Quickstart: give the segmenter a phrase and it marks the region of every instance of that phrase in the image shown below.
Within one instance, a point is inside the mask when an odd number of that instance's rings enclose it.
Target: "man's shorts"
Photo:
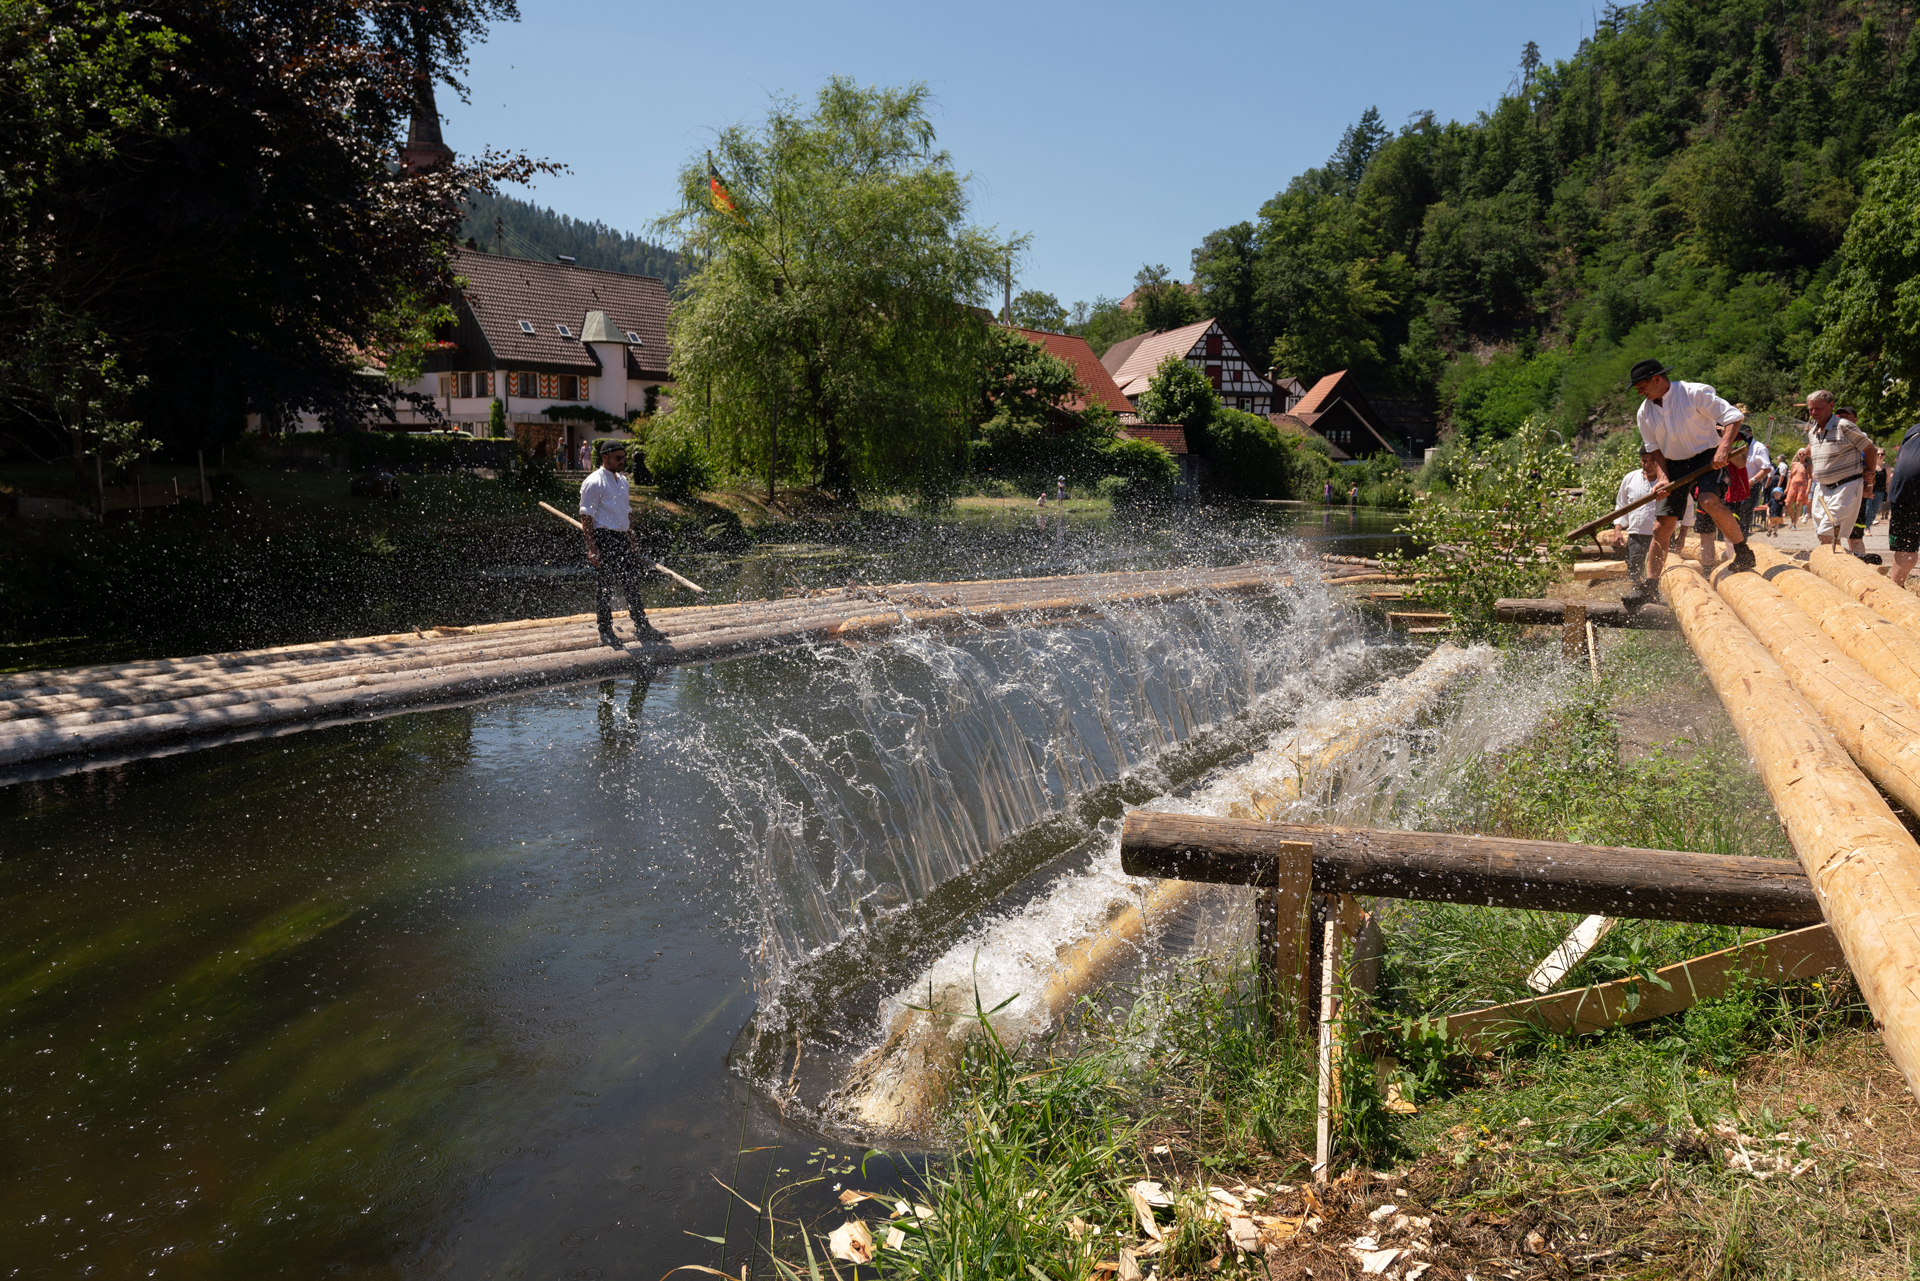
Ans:
[[[1835,535],[1836,541],[1850,536],[1860,508],[1862,493],[1862,477],[1856,476],[1844,482],[1832,485],[1817,482],[1813,485],[1812,511],[1816,524],[1816,535]]]
[[[1684,487],[1677,487],[1654,504],[1656,516],[1660,518],[1684,519],[1689,495],[1712,496],[1723,500],[1729,472],[1723,468],[1708,471],[1697,480]],[[1666,473],[1670,480],[1678,480],[1712,463],[1716,450],[1709,450],[1686,459],[1666,460]],[[1703,510],[1697,510],[1695,528],[1704,533],[1717,528]]]
[[[1920,495],[1914,495],[1889,506],[1889,551],[1904,553],[1920,553]]]

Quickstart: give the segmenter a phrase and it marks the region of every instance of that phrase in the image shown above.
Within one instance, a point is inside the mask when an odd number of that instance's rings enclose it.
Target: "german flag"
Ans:
[[[745,220],[727,189],[715,165],[709,152],[707,156],[709,173],[708,178],[710,198],[715,209],[726,213],[744,225]]]

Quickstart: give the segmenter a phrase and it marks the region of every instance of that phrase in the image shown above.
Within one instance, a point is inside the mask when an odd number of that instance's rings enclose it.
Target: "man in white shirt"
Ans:
[[[613,587],[620,586],[639,640],[643,642],[665,639],[646,618],[640,590],[653,565],[641,552],[631,525],[630,486],[624,472],[626,450],[622,441],[596,441],[601,466],[586,477],[581,484],[579,511],[589,564],[597,570],[596,605],[600,642],[614,648],[624,648],[613,628]]]
[[[1648,458],[1662,497],[1653,504],[1657,520],[1648,562],[1646,593],[1629,599],[1629,609],[1638,607],[1652,593],[1663,570],[1669,543],[1691,497],[1697,501],[1704,554],[1711,544],[1706,541],[1717,528],[1733,549],[1732,570],[1750,571],[1756,563],[1734,512],[1725,502],[1726,473],[1733,442],[1744,416],[1707,384],[1670,381],[1668,368],[1651,359],[1637,362],[1630,371],[1630,384],[1643,398],[1637,416],[1644,457]]]
[[[1625,561],[1635,597],[1644,597],[1649,592],[1644,570],[1657,523],[1654,503],[1649,503],[1615,519],[1614,526],[1625,537]],[[1640,466],[1623,475],[1616,494],[1615,507],[1622,508],[1654,494],[1655,479],[1649,455],[1643,449]]]

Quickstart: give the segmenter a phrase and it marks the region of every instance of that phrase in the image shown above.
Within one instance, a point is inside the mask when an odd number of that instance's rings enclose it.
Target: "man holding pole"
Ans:
[[[1870,437],[1835,412],[1835,397],[1824,389],[1811,392],[1806,403],[1812,422],[1806,430],[1812,478],[1812,507],[1819,543],[1837,546],[1842,538],[1850,538],[1850,548],[1857,556],[1865,551],[1864,537],[1850,537],[1862,503],[1862,475],[1871,475],[1879,466],[1880,452]]]
[[[665,639],[646,618],[640,589],[653,565],[641,553],[631,525],[630,486],[623,472],[626,459],[625,444],[614,439],[594,442],[601,465],[581,482],[579,513],[589,564],[597,570],[596,605],[600,643],[613,648],[625,648],[613,629],[613,589],[616,584],[621,588],[640,642]]]
[[[1691,498],[1697,502],[1703,535],[1716,528],[1733,549],[1732,570],[1751,570],[1756,562],[1735,514],[1723,500],[1732,446],[1744,416],[1707,384],[1670,381],[1668,367],[1650,359],[1637,362],[1630,371],[1630,385],[1643,397],[1637,416],[1644,461],[1649,462],[1661,498],[1655,502],[1656,525],[1649,553],[1646,587],[1622,599],[1629,609],[1636,609],[1655,593],[1672,536]]]

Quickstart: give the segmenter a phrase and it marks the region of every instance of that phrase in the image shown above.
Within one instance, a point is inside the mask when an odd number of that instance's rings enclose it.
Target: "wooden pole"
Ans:
[[[1900,699],[1839,648],[1829,635],[1760,574],[1722,571],[1714,576],[1721,596],[1775,660],[1799,694],[1821,714],[1836,739],[1868,774],[1912,813],[1920,813],[1920,710]]]
[[[1902,588],[1897,587],[1851,554],[1838,552],[1830,545],[1814,548],[1809,558],[1808,568],[1847,595],[1916,635],[1920,635],[1920,599]]]
[[[1863,993],[1880,1022],[1888,1052],[1920,1098],[1920,848],[1861,771],[1832,738],[1828,726],[1789,681],[1779,665],[1693,566],[1673,565],[1660,578],[1661,587],[1762,776],[1800,862],[1809,877]]]
[[[1649,630],[1671,630],[1674,624],[1671,612],[1661,605],[1650,603],[1632,613],[1616,601],[1596,601],[1582,605],[1587,623],[1592,626]],[[1497,622],[1522,625],[1563,626],[1570,603],[1552,599],[1503,598],[1495,602],[1495,618]]]
[[[1297,825],[1133,810],[1124,819],[1121,840],[1122,867],[1129,875],[1272,886],[1279,884],[1281,849],[1302,841],[1311,844],[1311,881],[1315,891],[1664,920],[1697,921],[1776,928],[1800,927],[1823,919],[1806,873],[1786,860],[1731,857],[1658,850],[1614,848],[1472,835]]]
[[[1621,516],[1628,514],[1674,490],[1682,489],[1715,468],[1710,464],[1684,477],[1670,482],[1668,486],[1657,487],[1655,491],[1638,500],[1567,532],[1563,537],[1564,542],[1580,542]]]
[[[685,588],[699,594],[705,594],[705,589],[680,575],[663,564],[656,561],[649,561],[653,567]],[[583,530],[582,522],[543,501],[537,504],[543,509],[571,525],[577,530]]]

